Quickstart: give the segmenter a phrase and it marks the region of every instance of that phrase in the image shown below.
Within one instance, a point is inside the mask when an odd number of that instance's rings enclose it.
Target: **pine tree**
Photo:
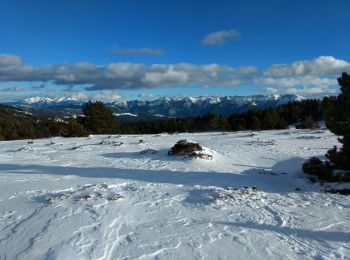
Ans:
[[[350,75],[344,72],[341,77],[337,79],[340,86],[340,94],[336,97],[326,98],[322,103],[323,112],[326,125],[330,131],[337,135],[342,136],[339,140],[342,146],[339,150],[336,146],[327,152],[326,157],[330,160],[324,163],[318,159],[312,158],[303,165],[304,172],[309,174],[318,176],[320,179],[324,179],[330,181],[350,181]],[[343,175],[336,175],[332,174],[332,170],[344,170]]]
[[[70,117],[68,121],[67,130],[67,131],[64,135],[64,136],[75,137],[80,137],[87,136],[87,132],[82,124],[79,123],[75,118],[71,117]]]
[[[92,133],[97,134],[111,134],[116,133],[117,129],[117,122],[112,110],[108,108],[100,101],[93,102],[89,101],[83,106],[82,110],[84,114],[85,118],[84,123],[85,128]]]
[[[339,140],[342,145],[343,146],[339,149],[336,147],[328,151],[327,156],[334,165],[336,169],[337,168],[346,170],[350,170],[350,75],[344,72],[341,77],[337,79],[340,86],[341,92],[337,98],[333,99],[329,99],[328,102],[324,102],[324,114],[326,125],[329,129],[331,131],[337,135],[343,136]]]

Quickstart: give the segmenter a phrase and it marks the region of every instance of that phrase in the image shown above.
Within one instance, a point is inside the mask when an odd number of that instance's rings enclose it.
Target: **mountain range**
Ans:
[[[222,115],[229,115],[233,113],[243,112],[252,109],[261,109],[273,107],[295,101],[299,101],[305,99],[304,97],[292,94],[285,94],[281,95],[277,95],[229,96],[212,96],[190,97],[165,97],[153,100],[132,100],[128,101],[122,100],[117,100],[113,102],[106,102],[105,105],[112,109],[118,118],[122,120],[148,120],[164,118],[183,117],[199,116],[211,112]],[[85,101],[68,98],[34,97],[5,103],[15,106],[30,112],[52,117],[64,117],[82,114],[81,109]]]

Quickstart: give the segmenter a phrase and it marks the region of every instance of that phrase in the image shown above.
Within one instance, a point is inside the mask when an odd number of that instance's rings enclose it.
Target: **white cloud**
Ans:
[[[178,66],[175,65],[161,65],[157,66],[153,66],[153,70],[145,72],[145,74],[142,80],[143,85],[153,86],[151,85],[158,86],[171,86],[175,85],[188,84],[188,81],[190,77],[190,72],[186,70],[182,70],[176,67]]]
[[[85,101],[91,99],[86,93],[79,91],[72,91],[68,92],[64,92],[64,94],[61,94],[62,96],[74,99],[75,100],[80,100]]]
[[[254,80],[255,85],[256,84],[263,85],[278,86],[283,87],[306,86],[312,86],[325,85],[332,86],[337,85],[337,81],[335,77],[331,78],[329,77],[325,77],[307,76],[303,76],[301,77],[283,77],[279,78],[269,77],[261,77]]]
[[[93,100],[98,101],[111,102],[121,100],[123,99],[123,96],[118,93],[113,91],[103,90],[98,93],[99,94],[94,95],[90,95],[90,99]]]
[[[322,86],[324,87],[311,87],[307,88],[307,87],[301,89],[295,88],[290,88],[285,91],[285,93],[291,94],[295,94],[307,96],[314,95],[318,95],[322,94],[323,95],[334,94],[337,92],[333,89],[330,89],[326,87]]]
[[[343,71],[350,72],[350,63],[344,60],[337,59],[331,56],[321,56],[312,60],[297,61],[290,64],[274,64],[265,69],[259,69],[253,66],[235,67],[219,64],[204,64],[200,65],[188,63],[166,64],[150,64],[122,62],[100,65],[84,62],[80,62],[73,64],[52,64],[40,67],[24,64],[19,56],[4,54],[0,54],[0,81],[7,82],[34,82],[38,84],[49,82],[57,86],[76,86],[95,91],[104,90],[131,89],[148,89],[169,86],[193,86],[204,87],[225,86],[229,87],[247,85],[254,85],[274,89],[292,89],[289,91],[300,91],[300,86],[314,92],[320,87],[324,88],[337,87],[337,79]],[[118,97],[113,95],[113,99]]]
[[[143,55],[154,56],[161,56],[165,55],[165,51],[163,49],[157,48],[149,48],[145,47],[147,48],[133,48],[117,49],[113,51],[113,54],[120,55],[124,55],[139,56]]]
[[[335,89],[329,88],[325,86],[322,86],[318,87],[313,87],[293,88],[272,88],[270,87],[258,89],[258,91],[260,91],[272,94],[294,94],[309,97],[321,96],[328,95],[336,94],[337,92]]]
[[[321,76],[340,75],[342,72],[350,70],[350,63],[346,62],[347,61],[337,59],[331,56],[321,56],[311,60],[307,60],[297,61],[290,64],[276,64],[271,66],[264,72],[264,76],[273,77],[283,77],[304,76],[306,75]]]
[[[280,92],[282,90],[276,89],[278,88],[267,87],[265,88],[261,88],[257,89],[257,91],[270,93],[275,94]]]
[[[231,30],[222,30],[211,33],[207,35],[201,40],[201,44],[206,45],[216,45],[221,46],[230,40],[240,38],[240,33],[238,30],[234,29],[229,29]]]
[[[20,57],[16,55],[6,54],[0,54],[0,67],[2,67],[6,66],[7,68],[11,68],[11,66],[16,66],[22,64],[21,58]]]

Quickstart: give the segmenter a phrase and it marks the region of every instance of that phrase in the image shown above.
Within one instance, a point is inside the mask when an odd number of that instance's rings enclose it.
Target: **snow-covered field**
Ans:
[[[27,140],[0,142],[0,259],[208,259],[350,259],[350,197],[321,192],[319,184],[311,184],[301,172],[301,164],[307,157],[322,155],[338,141],[329,131],[292,130],[257,132],[255,136],[249,132],[127,136],[94,136],[87,138],[57,138],[34,140],[32,144]],[[197,141],[213,154],[213,160],[195,159],[191,160],[167,155],[167,150],[182,138]]]

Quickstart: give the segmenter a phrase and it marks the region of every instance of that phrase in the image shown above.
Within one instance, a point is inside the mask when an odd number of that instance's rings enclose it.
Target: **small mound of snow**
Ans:
[[[196,151],[191,154],[187,156],[190,158],[198,158],[207,160],[211,160],[213,159],[213,155],[211,153],[207,152],[200,152]]]
[[[182,139],[183,140],[179,140],[176,144],[182,145],[191,144],[198,144],[198,143],[192,140]]]
[[[99,145],[110,145],[119,146],[125,143],[122,142],[112,141],[103,140],[100,142],[96,144]]]
[[[246,203],[253,200],[258,200],[262,198],[263,193],[259,188],[255,186],[249,187],[245,186],[245,187],[238,189],[230,187],[220,188],[216,189],[214,197],[213,202],[218,203],[230,203],[228,204],[235,203]]]
[[[65,190],[43,194],[39,196],[34,197],[35,200],[47,203],[50,205],[55,205],[65,203],[74,204],[85,201],[98,201],[100,200],[113,201],[126,198],[118,192],[117,193],[114,186],[101,183],[99,184],[93,184],[81,185]]]
[[[26,146],[20,148],[16,151],[20,151],[29,152],[33,151],[33,148]]]
[[[97,144],[101,145],[110,145],[113,143],[110,141],[103,140]]]

